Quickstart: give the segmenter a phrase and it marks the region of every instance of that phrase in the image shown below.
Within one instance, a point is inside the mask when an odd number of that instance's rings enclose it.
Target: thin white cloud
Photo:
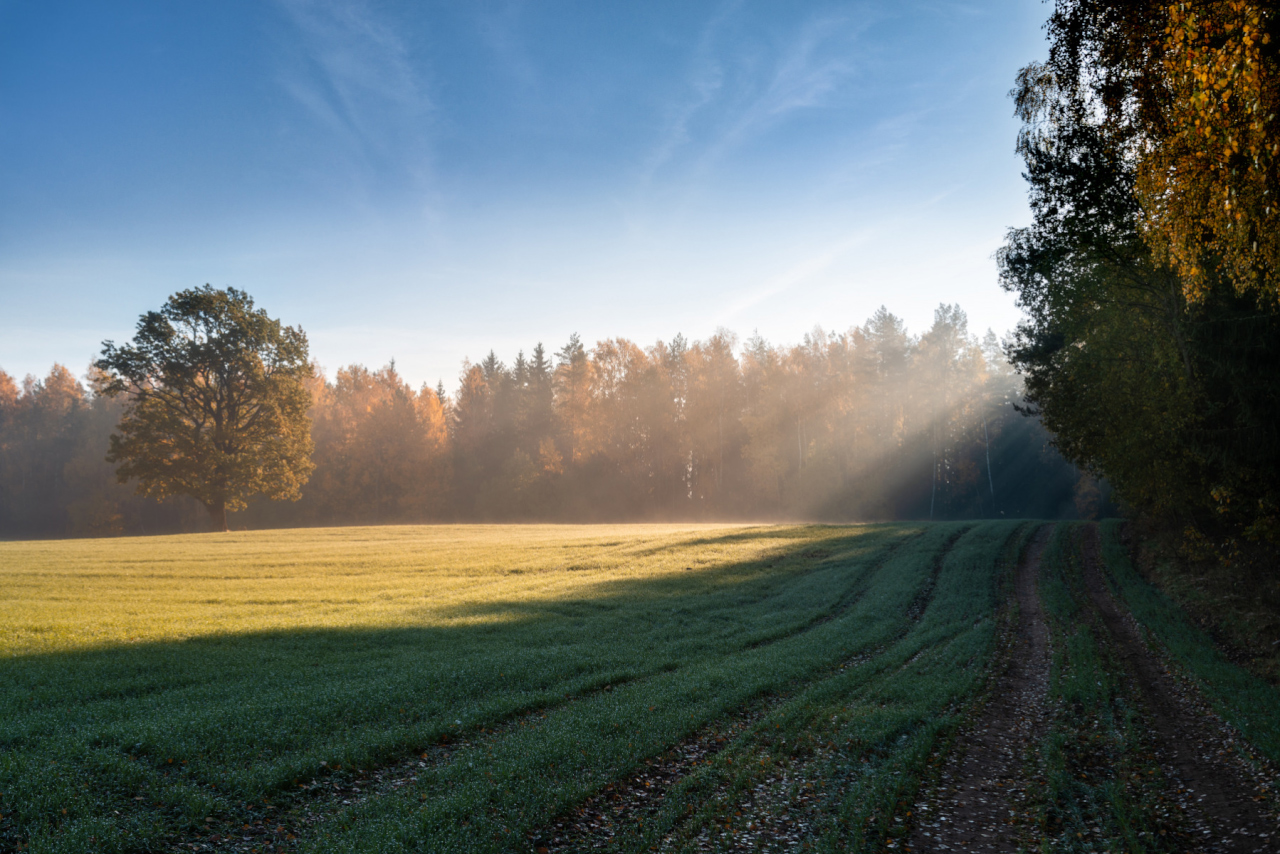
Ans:
[[[761,303],[820,277],[847,253],[868,243],[879,234],[879,229],[870,228],[860,230],[803,259],[786,270],[751,289],[741,297],[730,304],[716,322],[724,324],[729,323],[750,309]]]
[[[839,85],[854,74],[856,67],[850,58],[850,43],[866,25],[846,16],[814,18],[805,23],[797,37],[786,46],[761,94],[748,104],[719,143],[719,147],[727,147],[766,129],[787,115],[801,109],[821,106]],[[833,56],[824,49],[833,44],[839,45]]]
[[[773,61],[760,61],[759,50],[743,51],[738,40],[734,42],[736,53],[725,53],[720,45],[741,4],[729,2],[703,27],[682,96],[675,100],[657,140],[643,162],[641,173],[646,183],[662,168],[688,149],[698,170],[706,169],[736,147],[765,132],[800,111],[828,105],[858,73],[854,46],[873,19],[866,15],[816,15],[806,20],[789,40],[773,53]],[[695,125],[706,129],[698,140]]]
[[[645,159],[642,170],[644,183],[651,181],[655,173],[673,157],[679,149],[690,141],[689,125],[696,115],[709,105],[723,86],[725,75],[723,67],[714,50],[716,37],[729,19],[741,6],[740,0],[732,0],[723,4],[702,28],[694,54],[687,95],[672,106],[656,144]]]
[[[410,59],[410,50],[391,23],[380,18],[366,3],[340,0],[278,0],[299,38],[296,43],[299,49],[281,75],[280,85],[323,126],[345,141],[347,147],[366,159],[400,158],[407,149],[417,149],[418,155],[407,160],[421,168],[427,152],[425,130],[432,103]]]

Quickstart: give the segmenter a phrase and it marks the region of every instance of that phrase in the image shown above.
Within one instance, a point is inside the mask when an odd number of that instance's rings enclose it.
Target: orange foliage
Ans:
[[[1154,248],[1182,274],[1187,298],[1193,303],[1203,300],[1215,263],[1241,294],[1251,292],[1273,301],[1280,300],[1280,209],[1277,204],[1280,145],[1276,113],[1280,110],[1280,76],[1268,28],[1276,11],[1267,3],[1238,0],[1168,4],[1160,66],[1167,91],[1162,123],[1147,136],[1140,152],[1137,190],[1143,206],[1146,231]]]

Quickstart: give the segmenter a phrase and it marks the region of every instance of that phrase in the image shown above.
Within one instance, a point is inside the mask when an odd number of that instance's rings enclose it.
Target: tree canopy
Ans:
[[[1280,142],[1280,17],[1266,0],[1059,0],[1048,26],[1052,47],[1048,66],[1058,88],[1089,107],[1089,115],[1116,151],[1123,152],[1133,167],[1133,190],[1140,207],[1139,228],[1158,261],[1177,271],[1187,300],[1202,303],[1220,282],[1272,308],[1280,303]]]
[[[883,307],[863,324],[835,334],[816,327],[798,343],[781,346],[754,335],[743,342],[726,329],[701,341],[678,336],[644,345],[617,336],[589,344],[574,337],[563,347],[535,346],[505,363],[493,352],[476,364],[465,363],[454,395],[439,385],[411,388],[393,363],[376,370],[356,365],[304,376],[316,465],[297,502],[250,498],[233,521],[247,527],[438,521],[580,521],[802,518],[822,520],[1090,515],[1105,507],[1094,483],[1049,448],[1043,427],[1013,410],[1022,390],[993,333],[975,336],[958,306],[940,306],[932,325],[917,335]],[[59,365],[43,379],[12,380],[0,370],[0,536],[133,533],[198,530],[206,514],[196,499],[182,495],[158,504],[122,485],[104,457],[130,396],[103,394],[110,376],[93,369],[83,384]]]
[[[1280,540],[1280,322],[1273,205],[1277,138],[1274,121],[1275,91],[1274,12],[1248,2],[1175,4],[1060,0],[1050,22],[1050,58],[1021,71],[1013,95],[1024,126],[1017,146],[1026,163],[1034,222],[1011,232],[999,258],[1003,283],[1027,313],[1009,353],[1026,377],[1027,396],[1069,459],[1107,476],[1127,501],[1177,525],[1193,538]]]
[[[133,343],[118,347],[108,340],[95,366],[106,374],[101,390],[107,396],[125,395],[127,403],[116,434],[111,435],[108,461],[121,464],[116,472],[121,482],[136,478],[138,492],[160,499],[175,495],[189,495],[204,506],[217,529],[227,530],[227,511],[242,508],[249,497],[260,494],[273,499],[297,499],[312,470],[308,380],[311,376],[306,336],[300,329],[284,326],[257,308],[248,294],[235,289],[217,290],[209,286],[174,293],[161,309],[141,316]]]

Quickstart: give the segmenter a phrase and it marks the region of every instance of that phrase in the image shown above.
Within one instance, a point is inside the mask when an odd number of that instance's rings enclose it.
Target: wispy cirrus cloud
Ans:
[[[280,74],[279,83],[325,130],[344,142],[346,149],[369,165],[373,162],[394,162],[407,167],[418,178],[425,178],[429,159],[428,123],[433,107],[421,74],[413,64],[409,47],[392,22],[378,15],[367,3],[350,0],[277,0],[299,38],[290,41],[293,50]]]
[[[690,141],[689,124],[719,93],[725,82],[725,70],[715,51],[717,37],[727,21],[741,6],[741,0],[728,0],[702,28],[694,54],[686,94],[669,106],[658,141],[643,161],[642,176],[647,183],[660,168],[673,158],[679,149]]]
[[[862,228],[828,245],[819,251],[801,259],[785,270],[754,287],[727,306],[717,322],[724,324],[732,323],[739,316],[763,302],[811,282],[820,277],[851,251],[866,245],[882,233],[878,228]]]
[[[796,111],[821,106],[846,81],[855,76],[856,64],[852,59],[852,44],[866,23],[848,15],[818,17],[805,22],[796,36],[784,46],[757,95],[745,104],[718,143],[719,147],[727,147],[764,130]]]
[[[874,19],[869,15],[840,14],[814,15],[803,21],[793,34],[779,44],[745,48],[732,31],[742,4],[732,1],[723,5],[704,27],[695,50],[682,96],[674,100],[657,141],[643,162],[642,175],[649,180],[661,169],[684,155],[699,169],[707,168],[736,146],[742,145],[803,110],[827,106],[857,74],[855,43]]]

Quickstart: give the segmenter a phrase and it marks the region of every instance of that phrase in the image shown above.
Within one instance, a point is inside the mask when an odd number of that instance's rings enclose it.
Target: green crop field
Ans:
[[[1012,569],[1037,525],[995,522],[858,526],[502,526],[351,528],[151,538],[0,543],[0,849],[52,852],[189,850],[404,851],[535,851],[616,786],[640,786],[647,771],[676,763],[682,770],[652,807],[617,815],[599,828],[612,851],[691,850],[748,835],[771,815],[818,851],[864,850],[894,839],[902,814],[986,683]],[[1172,631],[1167,604],[1150,597],[1127,564],[1117,587],[1159,631]],[[1054,571],[1047,599],[1059,633],[1070,631],[1071,588]],[[1270,738],[1266,686],[1253,686],[1246,708],[1255,731]],[[1188,664],[1222,682],[1226,662],[1199,658],[1189,647]],[[1051,555],[1065,555],[1067,526],[1060,526]],[[1067,640],[1063,655],[1085,656],[1088,647]],[[1056,692],[1077,690],[1058,677]]]

